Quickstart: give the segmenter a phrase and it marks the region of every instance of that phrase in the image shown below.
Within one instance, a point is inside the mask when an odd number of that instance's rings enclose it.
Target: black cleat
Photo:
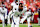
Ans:
[[[32,27],[31,25],[30,27]]]

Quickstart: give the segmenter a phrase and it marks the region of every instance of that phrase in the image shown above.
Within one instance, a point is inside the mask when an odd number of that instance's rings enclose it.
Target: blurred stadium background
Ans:
[[[29,8],[30,7],[32,10],[33,13],[35,9],[36,11],[36,12],[34,16],[34,20],[30,22],[33,24],[38,24],[38,12],[37,12],[40,7],[40,0],[23,0],[25,1],[21,0],[19,1],[27,3],[25,5]],[[8,10],[8,14],[11,9],[11,3],[15,0],[0,0],[2,3],[3,1],[3,5],[5,5]],[[25,24],[20,25],[20,27],[22,26],[22,27],[26,27],[27,20],[24,21]],[[40,27],[40,26],[36,25],[33,25],[33,27]],[[3,25],[1,24],[2,22],[0,19],[0,27]],[[10,20],[11,22],[11,17]],[[33,8],[31,8],[31,7],[32,7]],[[22,20],[22,17],[21,18]],[[23,25],[24,25],[25,26],[23,26]]]

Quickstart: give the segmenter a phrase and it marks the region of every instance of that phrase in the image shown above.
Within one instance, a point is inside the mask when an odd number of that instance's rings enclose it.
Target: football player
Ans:
[[[20,13],[18,11],[18,1],[15,0],[15,2],[11,3],[11,6],[13,6],[13,9],[9,15],[9,17],[10,15],[12,19],[12,23],[11,27],[15,27],[13,26],[18,27],[19,27],[19,22],[20,18],[19,15]]]
[[[0,18],[2,21],[3,27],[4,27],[4,23],[6,23],[4,21],[7,17],[7,9],[3,7],[0,7]],[[5,18],[4,16],[5,14]]]

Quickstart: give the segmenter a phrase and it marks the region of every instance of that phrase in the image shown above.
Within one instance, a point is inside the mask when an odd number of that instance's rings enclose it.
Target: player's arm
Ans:
[[[10,15],[8,13],[8,24],[10,24]]]
[[[5,17],[5,21],[6,21],[5,23],[7,27],[7,11],[7,10],[8,9],[4,8]]]
[[[8,24],[10,24],[10,18],[12,18],[12,10],[11,10],[8,15]]]
[[[11,12],[11,10],[8,14],[8,24],[10,24],[10,19],[11,15],[10,17]]]
[[[13,8],[13,3],[11,3],[11,11]]]
[[[5,9],[5,19],[7,19],[7,9]]]
[[[25,5],[23,8],[23,12],[21,13],[25,13],[27,11],[27,7]]]
[[[13,8],[13,6],[11,6],[11,11]]]

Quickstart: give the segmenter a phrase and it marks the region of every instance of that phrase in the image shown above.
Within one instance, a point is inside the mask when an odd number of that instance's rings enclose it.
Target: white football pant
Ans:
[[[30,27],[30,19],[32,17],[27,18],[28,27]]]
[[[20,17],[15,17],[15,16],[13,16],[13,20],[14,20],[14,22],[12,21],[12,24],[11,27],[19,27],[19,21],[20,21]],[[14,24],[14,23],[16,23]]]
[[[3,27],[4,27],[4,22],[5,24],[4,20],[4,16],[1,14],[0,15],[0,19],[2,20]]]

